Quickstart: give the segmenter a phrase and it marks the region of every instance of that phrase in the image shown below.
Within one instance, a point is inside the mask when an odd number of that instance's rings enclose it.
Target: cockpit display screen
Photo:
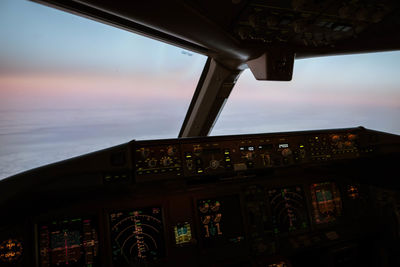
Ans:
[[[19,240],[10,238],[10,239],[5,240],[0,243],[0,266],[2,265],[1,263],[7,263],[12,264],[16,263],[22,258],[23,252],[23,246],[21,242]]]
[[[292,187],[271,189],[267,190],[268,199],[271,207],[273,227],[274,227],[273,231],[276,234],[287,232],[293,232],[304,229],[308,228],[307,212],[303,189],[299,186]]]
[[[340,195],[337,185],[333,182],[325,182],[321,183],[311,184],[311,195],[312,199],[313,215],[315,223],[318,224],[333,222],[341,215],[342,211],[342,207]]]
[[[185,223],[181,223],[174,226],[175,244],[179,246],[190,243],[192,240],[192,232],[190,223],[186,222]]]
[[[78,266],[89,267],[98,266],[98,240],[97,231],[92,219],[86,218],[74,218],[58,221],[54,221],[44,225],[39,225],[39,242],[40,254],[39,258],[41,267]]]
[[[220,198],[202,199],[197,201],[197,208],[199,216],[201,229],[200,230],[204,246],[211,247],[218,244],[222,245],[225,243],[238,243],[244,240],[242,228],[242,220],[241,215],[240,202],[237,196],[225,196]]]
[[[165,253],[164,236],[162,211],[160,207],[148,207],[124,211],[120,211],[110,214],[111,239],[112,247],[112,257],[114,266],[136,266],[145,263],[154,261],[164,257]]]

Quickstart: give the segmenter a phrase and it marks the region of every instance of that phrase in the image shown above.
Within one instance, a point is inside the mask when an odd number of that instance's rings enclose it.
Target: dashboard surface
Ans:
[[[0,266],[188,266],[387,266],[400,263],[397,257],[400,226],[398,186],[393,175],[399,158],[399,136],[360,128],[355,128],[283,133],[136,141],[36,169],[0,181],[2,218],[0,225]]]

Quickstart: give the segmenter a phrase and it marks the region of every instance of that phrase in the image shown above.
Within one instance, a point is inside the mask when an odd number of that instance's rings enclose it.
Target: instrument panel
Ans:
[[[240,205],[239,196],[234,195],[232,196],[223,196],[216,198],[210,198],[197,200],[197,207],[198,211],[197,214],[199,218],[199,223],[201,229],[200,234],[200,238],[204,247],[209,248],[219,246],[224,246],[230,243],[238,243],[244,240],[244,235]]]
[[[114,266],[136,265],[142,263],[155,261],[165,256],[165,251],[162,209],[159,207],[147,207],[145,208],[133,209],[129,211],[120,211],[110,214],[110,218],[112,254],[113,255],[112,259]]]
[[[205,255],[209,254],[214,255],[210,259],[224,262],[226,258],[232,257],[232,251],[241,251],[250,245],[250,253],[256,255],[273,255],[287,254],[298,248],[298,241],[309,235],[315,235],[319,226],[324,226],[321,236],[331,233],[334,239],[342,239],[335,223],[343,219],[342,206],[344,199],[340,196],[344,193],[349,201],[354,198],[354,185],[339,183],[335,180],[325,180],[317,179],[321,182],[311,183],[291,184],[283,187],[277,185],[279,181],[272,183],[264,181],[257,184],[238,186],[229,184],[225,190],[199,189],[183,194],[180,201],[192,202],[192,208],[178,211],[188,216],[186,221],[171,216],[176,208],[168,204],[168,194],[161,196],[157,205],[144,205],[118,210],[104,210],[104,224],[94,218],[80,217],[49,221],[38,225],[38,252],[39,266],[102,266],[100,262],[101,246],[98,240],[110,240],[110,255],[112,266],[127,266],[156,265],[162,266],[171,254],[171,245],[179,253],[184,253],[188,248],[205,250]],[[320,244],[322,240],[302,246],[311,248]],[[141,203],[154,203],[154,200],[141,200]],[[199,266],[207,266],[210,262],[204,261]],[[98,237],[99,232],[104,233],[105,237]],[[99,229],[100,224],[107,228]],[[103,245],[103,250],[108,246]]]
[[[8,263],[10,264],[18,262],[22,257],[23,253],[23,245],[21,241],[14,239],[9,238],[11,239],[5,240],[0,244],[0,261],[4,263]]]
[[[272,221],[274,226],[273,231],[275,234],[284,233],[295,232],[302,229],[307,229],[309,225],[307,212],[306,203],[303,190],[301,186],[294,186],[296,187],[278,188],[271,189],[267,191],[269,203],[271,208]]]
[[[310,189],[312,197],[313,217],[316,223],[319,224],[333,222],[341,215],[342,211],[342,205],[339,191],[335,183],[329,182],[324,182],[322,183],[312,184]]]
[[[58,221],[54,221],[39,225],[39,238],[38,242],[39,248],[39,256],[40,267],[71,266],[79,266],[90,267],[99,266],[98,251],[98,232],[96,229],[97,221],[92,218],[68,218]]]
[[[181,264],[189,266],[223,266],[240,262],[240,266],[278,266],[283,263],[290,267],[290,259],[313,254],[315,250],[324,251],[337,248],[338,244],[344,244],[345,257],[354,252],[347,249],[348,243],[359,247],[363,238],[380,229],[377,225],[379,211],[370,201],[370,188],[360,183],[359,168],[351,165],[359,159],[369,159],[391,146],[379,146],[377,134],[360,128],[339,130],[240,136],[137,141],[79,159],[79,171],[84,162],[101,169],[86,169],[84,174],[69,170],[72,175],[58,179],[62,182],[54,195],[41,194],[42,200],[32,200],[32,211],[25,209],[26,217],[21,213],[13,212],[23,220],[14,226],[0,227],[0,266],[32,266],[41,267],[64,266],[160,266]],[[69,186],[69,181],[84,182],[85,186],[76,190]],[[71,160],[67,168],[74,166]],[[34,199],[28,194],[27,199]]]
[[[374,152],[374,148],[367,145],[365,138],[361,129],[357,128],[352,130],[321,131],[298,133],[287,133],[260,135],[255,135],[201,138],[174,139],[168,140],[141,141],[137,142],[135,152],[136,182],[142,182],[183,177],[195,179],[200,177],[222,175],[227,176],[240,173],[265,171],[269,169],[281,168],[306,164],[318,164],[340,160],[359,158]]]

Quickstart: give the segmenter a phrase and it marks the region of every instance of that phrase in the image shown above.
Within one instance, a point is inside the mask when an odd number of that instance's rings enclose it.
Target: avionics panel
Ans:
[[[316,224],[321,224],[333,222],[342,214],[342,206],[340,194],[339,190],[335,182],[324,182],[312,184],[310,188],[312,201],[313,214],[313,218]]]
[[[98,237],[95,223],[92,218],[70,218],[59,221],[55,221],[45,224],[39,225],[39,247],[40,251],[39,260],[41,267],[70,266],[82,266],[86,267],[99,266],[98,251]]]
[[[174,228],[175,244],[178,246],[182,246],[186,244],[190,244],[192,241],[192,231],[191,224],[187,222],[183,222],[185,223],[180,223],[175,225]]]
[[[283,188],[268,189],[267,192],[268,198],[270,205],[272,218],[273,230],[275,234],[291,232],[295,232],[301,230],[307,229],[309,224],[308,224],[306,204],[303,190],[301,186],[295,186],[291,187]]]
[[[23,246],[21,241],[17,239],[14,239],[10,238],[6,240],[5,240],[0,243],[0,266],[2,266],[2,264],[8,264],[13,265],[20,261],[23,255]]]
[[[244,237],[242,219],[242,212],[240,206],[239,195],[234,195],[232,196],[224,196],[213,198],[209,198],[197,200],[197,207],[200,229],[200,236],[202,240],[203,246],[208,248],[216,246],[223,246],[230,243],[239,243],[243,241]]]
[[[111,235],[112,256],[113,266],[135,266],[141,263],[146,263],[153,262],[165,256],[164,231],[162,211],[160,207],[147,207],[145,208],[141,208],[114,212],[109,215],[110,219]]]
[[[148,180],[153,178],[151,177],[161,178],[163,179],[174,178],[182,175],[181,160],[181,156],[178,144],[162,144],[158,145],[150,144],[143,144],[135,149],[135,157],[136,161],[135,165],[136,169],[136,173],[139,183],[142,178]]]
[[[197,138],[171,139],[135,142],[135,150],[136,181],[141,182],[170,179],[187,178],[194,178],[206,176],[217,176],[221,178],[246,173],[268,171],[274,168],[280,168],[292,165],[307,164],[318,164],[322,162],[355,158],[366,156],[375,150],[369,148],[365,149],[367,130],[360,128],[351,129],[325,130],[318,131],[278,133],[250,135],[224,136]]]

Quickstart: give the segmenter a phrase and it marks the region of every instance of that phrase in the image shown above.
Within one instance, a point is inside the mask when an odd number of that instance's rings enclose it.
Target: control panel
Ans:
[[[152,177],[158,178],[162,177],[165,179],[178,177],[183,175],[181,154],[179,145],[175,144],[155,145],[157,146],[151,145],[140,144],[135,150],[135,157],[136,176],[139,177],[139,182],[141,177],[146,177],[147,182]]]
[[[294,165],[319,163],[327,161],[357,158],[371,151],[366,151],[360,143],[359,137],[364,132],[359,128],[341,130],[270,134],[265,134],[240,136],[231,136],[200,138],[173,139],[169,140],[141,141],[136,142],[135,155],[136,177],[138,182],[184,177],[198,177],[214,175],[232,175],[243,173],[254,172]]]
[[[135,266],[142,262],[153,262],[164,257],[165,253],[164,237],[163,232],[163,222],[162,211],[160,207],[148,207],[143,208],[114,212],[110,214],[111,237],[113,261],[114,266]]]
[[[46,194],[39,185],[32,194],[22,195],[9,207],[3,206],[11,221],[0,228],[0,266],[31,266],[34,261],[37,267],[68,266],[177,266],[227,266],[231,265],[250,266],[290,266],[290,261],[297,262],[297,267],[314,258],[314,266],[323,266],[315,254],[335,258],[336,262],[365,259],[362,264],[370,262],[369,257],[359,257],[358,251],[363,251],[363,255],[374,256],[372,249],[381,243],[382,231],[398,233],[398,221],[389,224],[393,229],[385,229],[390,220],[398,220],[398,205],[387,201],[398,198],[395,193],[383,193],[374,197],[374,184],[367,181],[376,181],[381,167],[398,147],[398,137],[359,128],[350,129],[303,132],[143,141],[134,141],[117,148],[119,152],[133,159],[129,166],[112,161],[115,150],[92,154],[57,165],[48,166],[33,172],[43,186],[55,181],[54,191]],[[67,166],[66,176],[57,178],[49,168]],[[119,175],[120,184],[110,184],[100,178],[109,174]],[[400,235],[388,238],[384,239],[392,246],[398,242]],[[84,174],[81,170],[84,160],[97,164],[88,164]],[[372,169],[361,170],[364,163]],[[75,172],[74,161],[80,170]],[[47,173],[51,175],[47,180],[43,178]]]
[[[39,225],[39,244],[40,258],[39,256],[40,267],[67,266],[83,266],[88,267],[99,266],[98,247],[98,231],[96,228],[97,220],[90,218],[78,218],[68,218],[61,220],[57,220]]]

